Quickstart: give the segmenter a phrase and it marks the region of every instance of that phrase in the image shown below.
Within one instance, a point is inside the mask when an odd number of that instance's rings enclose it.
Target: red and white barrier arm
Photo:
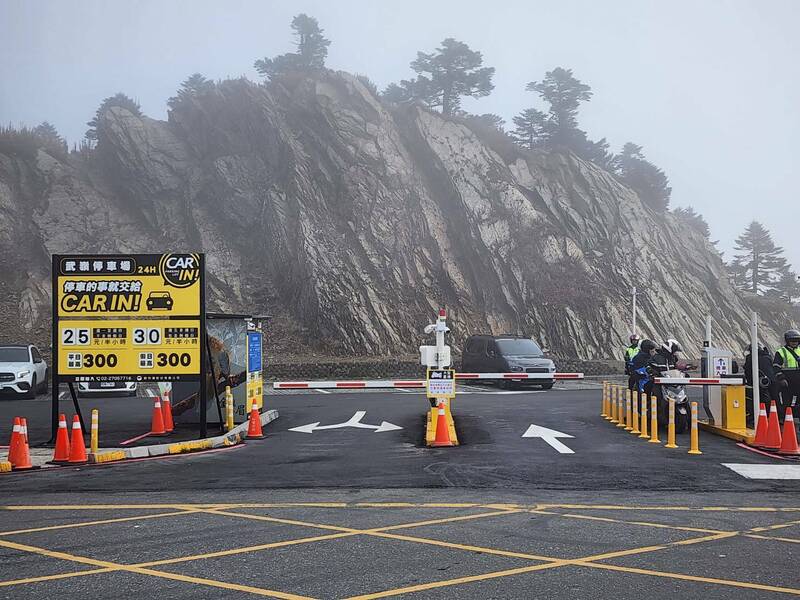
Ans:
[[[426,384],[424,380],[347,380],[343,381],[291,381],[273,382],[273,389],[338,389],[391,388],[425,388]]]
[[[483,373],[464,373],[456,372],[456,379],[464,379],[473,380],[478,379],[501,380],[522,380],[526,379],[531,380],[539,379],[550,380],[576,380],[585,378],[583,373]]]
[[[655,384],[676,385],[697,385],[701,386],[710,385],[743,385],[744,383],[741,378],[666,378],[668,377],[660,378],[657,377],[653,379]]]
[[[278,381],[273,383],[273,389],[356,389],[375,388],[380,389],[403,388],[426,388],[426,380],[344,380],[342,381]],[[457,380],[567,380],[576,380],[585,378],[583,373],[456,373]]]

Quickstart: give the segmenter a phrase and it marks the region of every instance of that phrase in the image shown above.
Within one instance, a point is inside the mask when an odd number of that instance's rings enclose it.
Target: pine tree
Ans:
[[[662,212],[668,208],[671,192],[668,179],[663,171],[644,158],[641,146],[629,142],[624,145],[621,153],[613,159],[616,172],[625,184],[634,190],[645,205],[657,211]]]
[[[181,83],[182,84],[176,96],[172,97],[168,100],[168,106],[173,109],[192,98],[198,97],[215,89],[215,83],[207,79],[200,73],[195,73]]]
[[[102,130],[102,119],[107,110],[113,107],[119,107],[127,110],[136,116],[141,117],[142,115],[140,105],[132,99],[123,93],[119,92],[113,96],[104,99],[97,110],[94,118],[86,124],[91,128],[86,132],[85,137],[91,142],[95,142],[99,141]]]
[[[33,133],[41,139],[45,148],[52,150],[60,154],[65,154],[67,151],[67,145],[64,139],[59,134],[55,126],[46,121],[45,121],[35,128],[34,127]]]
[[[297,52],[284,54],[271,59],[267,58],[256,60],[254,64],[255,69],[263,76],[270,78],[278,74],[299,70],[320,70],[324,68],[329,46],[331,42],[323,36],[324,30],[320,28],[317,19],[302,13],[293,18],[291,25],[296,39]]]
[[[537,146],[540,142],[544,134],[545,122],[547,117],[544,113],[534,108],[530,108],[524,110],[518,115],[513,118],[515,128],[511,133],[511,137],[520,145],[530,150]]]
[[[580,103],[591,99],[592,93],[591,88],[573,76],[572,70],[558,67],[551,71],[545,73],[545,78],[540,82],[533,81],[527,84],[526,90],[538,92],[541,98],[550,105],[549,116],[546,123],[545,132],[545,138],[549,146],[556,149],[570,149],[574,151],[582,150],[581,142],[585,139],[585,133],[579,130],[577,124],[577,114]]]
[[[691,227],[700,232],[704,237],[709,238],[710,236],[710,232],[708,224],[701,214],[697,213],[691,206],[686,207],[680,207],[676,208],[672,211],[674,215]]]
[[[794,304],[796,300],[800,299],[800,279],[796,273],[787,266],[781,270],[778,278],[773,287],[771,294],[790,304]]]
[[[384,92],[383,97],[390,101],[399,102],[410,100],[418,100],[431,107],[440,107],[444,115],[453,115],[459,113],[462,96],[477,98],[487,96],[495,88],[491,82],[495,69],[491,67],[483,67],[483,58],[480,52],[471,50],[468,45],[452,38],[446,38],[435,52],[428,54],[418,51],[417,58],[409,65],[418,74],[415,81],[404,80],[397,84],[390,84]]]
[[[479,115],[467,115],[466,119],[472,122],[476,122],[481,125],[495,129],[504,133],[505,121],[501,116],[491,113],[486,113]]]
[[[783,249],[775,245],[768,230],[757,221],[752,221],[735,243],[735,249],[742,253],[736,255],[734,260],[735,268],[744,272],[744,289],[756,294],[768,292],[774,289],[783,272],[787,270],[786,260],[783,256]]]

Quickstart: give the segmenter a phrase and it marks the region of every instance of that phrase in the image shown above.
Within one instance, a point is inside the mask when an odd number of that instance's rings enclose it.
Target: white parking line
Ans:
[[[724,466],[732,470],[742,476],[749,479],[769,479],[792,480],[800,480],[800,465],[755,464],[731,463],[720,463]]]

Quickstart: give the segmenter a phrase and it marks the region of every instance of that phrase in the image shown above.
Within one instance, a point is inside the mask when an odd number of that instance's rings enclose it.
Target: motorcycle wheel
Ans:
[[[675,423],[676,433],[679,434],[684,433],[689,427],[689,414],[682,414],[676,411],[675,419]]]

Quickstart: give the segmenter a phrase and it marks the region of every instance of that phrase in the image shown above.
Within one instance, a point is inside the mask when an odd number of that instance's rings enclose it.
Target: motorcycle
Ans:
[[[660,384],[655,391],[658,399],[658,416],[659,422],[665,425],[668,423],[668,418],[669,404],[670,400],[674,401],[675,407],[675,431],[679,434],[688,430],[690,423],[690,406],[685,384]],[[687,371],[691,368],[687,366],[683,366],[683,368],[676,368],[665,371],[658,376],[662,378],[684,378],[688,376]]]

